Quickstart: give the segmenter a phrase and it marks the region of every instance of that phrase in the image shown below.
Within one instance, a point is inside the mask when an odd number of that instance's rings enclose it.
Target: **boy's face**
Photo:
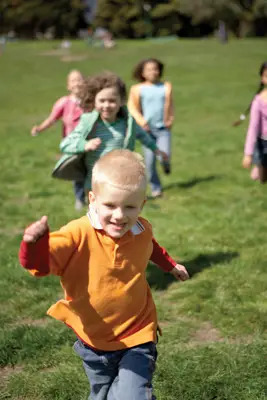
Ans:
[[[89,201],[94,207],[104,231],[111,237],[115,239],[121,238],[136,222],[145,202],[145,193],[143,189],[132,190],[128,190],[105,183],[98,186],[96,192],[89,192]]]
[[[81,87],[83,80],[83,79],[82,75],[78,72],[74,71],[75,72],[70,73],[69,77],[68,75],[67,87],[70,93],[74,95],[77,95]]]
[[[108,121],[109,122],[113,122],[116,120],[119,110],[122,105],[121,99],[119,94],[116,88],[105,88],[98,92],[95,98],[95,109],[100,113],[100,117],[104,120]]]

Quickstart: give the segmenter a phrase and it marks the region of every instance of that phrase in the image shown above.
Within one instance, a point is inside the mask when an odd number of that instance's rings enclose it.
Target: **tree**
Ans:
[[[266,0],[191,0],[190,2],[186,0],[180,0],[180,11],[192,18],[192,24],[194,25],[205,21],[211,23],[215,30],[220,25],[222,29],[229,30],[239,37],[243,37],[254,33],[255,23],[257,18],[262,19],[266,24],[267,20],[267,4]]]
[[[78,29],[85,24],[83,16],[85,5],[83,0],[48,0],[44,1],[40,0],[1,0],[0,11],[2,18],[1,28],[2,32],[14,29],[19,36],[34,36],[36,32],[45,32],[50,27],[54,27],[56,37],[61,37],[65,35],[75,35]]]
[[[153,22],[153,34],[157,36],[161,36],[177,34],[178,31],[181,26],[180,16],[179,11],[179,1],[175,0],[170,1],[152,2],[151,8],[151,19]]]
[[[98,0],[98,6],[96,16],[94,21],[94,25],[96,26],[105,28],[112,32],[115,36],[120,37],[130,37],[128,38],[142,37],[146,36],[147,31],[147,27],[143,17],[143,9],[141,1],[129,0]]]

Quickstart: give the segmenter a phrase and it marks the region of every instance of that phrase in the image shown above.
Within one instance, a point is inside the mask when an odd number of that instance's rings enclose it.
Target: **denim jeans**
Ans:
[[[156,157],[155,153],[148,148],[143,146],[144,156],[148,177],[151,187],[152,192],[157,191],[161,191],[162,189],[161,183],[158,174],[156,166]],[[150,134],[154,139],[156,143],[159,150],[164,151],[170,158],[171,154],[171,134],[169,130],[165,128],[159,129],[152,128]]]
[[[75,197],[75,198],[79,200],[83,203],[85,202],[85,198],[84,183],[83,181],[73,181],[73,186]]]
[[[84,344],[78,339],[74,345],[74,349],[82,359],[85,371],[90,383],[91,392],[89,398],[91,400],[156,400],[152,393],[152,378],[155,366],[157,356],[156,343],[150,342],[130,348],[114,351],[98,351]]]

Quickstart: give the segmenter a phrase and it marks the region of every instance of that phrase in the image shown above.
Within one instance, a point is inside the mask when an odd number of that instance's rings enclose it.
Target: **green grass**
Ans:
[[[25,42],[9,43],[4,54],[0,56],[1,89],[0,93],[1,177],[0,248],[1,252],[0,309],[0,399],[26,400],[83,400],[88,396],[88,384],[79,359],[73,353],[74,334],[63,325],[45,316],[46,309],[62,295],[58,280],[54,277],[36,279],[28,275],[18,264],[17,255],[23,229],[27,224],[45,214],[49,216],[51,228],[55,229],[79,215],[74,209],[72,189],[70,183],[53,180],[50,175],[56,159],[60,137],[60,124],[34,139],[29,134],[31,126],[45,118],[55,100],[65,93],[65,78],[70,69],[77,68],[87,75],[106,69],[116,71],[130,87],[132,66],[142,58],[149,56],[159,57],[166,65],[166,78],[173,82],[176,110],[176,121],[173,130],[173,171],[169,177],[162,176],[165,189],[164,198],[147,202],[143,215],[153,223],[155,237],[168,251],[186,265],[191,274],[191,280],[181,284],[151,265],[148,270],[148,279],[152,287],[163,332],[158,344],[159,356],[154,382],[156,396],[160,400],[262,400],[267,398],[264,383],[264,333],[266,318],[266,265],[267,253],[266,236],[267,224],[266,203],[267,187],[251,181],[248,172],[241,168],[242,151],[247,124],[235,129],[230,124],[245,109],[257,87],[259,65],[266,57],[266,40],[239,40],[223,46],[212,40],[178,40],[165,43],[119,41],[115,50],[89,49],[81,42],[74,42],[71,51],[72,56],[83,55],[88,57],[82,61],[62,62],[59,56],[42,55],[57,46],[56,42]]]

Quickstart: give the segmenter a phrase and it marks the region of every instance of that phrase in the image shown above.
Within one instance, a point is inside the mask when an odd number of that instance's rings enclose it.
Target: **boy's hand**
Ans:
[[[243,168],[250,168],[252,164],[252,156],[248,155],[245,155],[243,158],[242,164]]]
[[[176,265],[170,272],[177,280],[185,281],[185,280],[189,279],[189,275],[186,269],[183,265],[177,264]]]
[[[100,145],[101,143],[101,139],[99,138],[93,138],[95,139],[91,139],[86,142],[84,149],[86,152],[89,151],[93,151],[97,149]]]
[[[31,130],[31,135],[33,136],[37,136],[39,132],[38,127],[36,124]]]
[[[28,243],[35,243],[40,237],[44,235],[44,234],[48,229],[47,216],[43,216],[42,218],[31,225],[27,228],[26,229],[23,236],[23,240]]]
[[[157,149],[155,152],[156,155],[161,157],[163,161],[167,161],[165,162],[169,161],[169,159],[168,155],[164,152]]]

